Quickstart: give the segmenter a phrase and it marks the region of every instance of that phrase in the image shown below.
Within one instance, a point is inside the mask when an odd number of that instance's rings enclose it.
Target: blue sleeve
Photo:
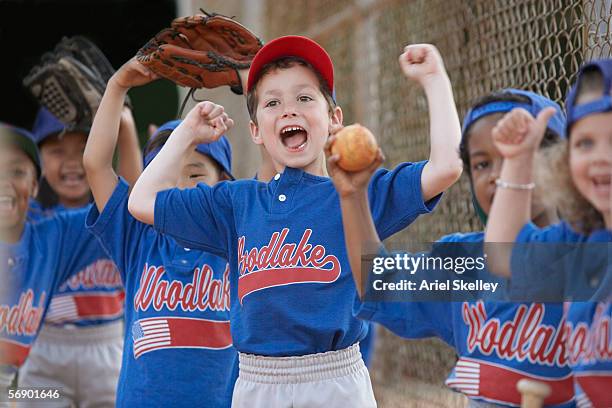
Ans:
[[[130,271],[130,267],[137,261],[138,249],[146,242],[142,239],[147,230],[153,230],[149,226],[136,220],[128,211],[129,186],[124,179],[120,178],[118,183],[101,214],[95,205],[91,207],[86,220],[86,226],[91,233],[96,236],[98,240],[117,267],[121,275],[123,282],[125,282],[126,273]]]
[[[86,229],[85,222],[90,207],[72,211],[64,211],[56,214],[39,225],[46,229],[42,233],[44,239],[54,240],[49,244],[54,247],[60,255],[59,258],[55,289],[56,289],[70,277],[95,261],[106,256],[105,252],[93,234]],[[57,228],[50,229],[51,224]]]
[[[452,302],[377,302],[361,301],[356,293],[353,308],[353,314],[360,319],[379,323],[397,335],[409,339],[432,337],[438,337],[450,345],[454,345],[452,325]]]
[[[28,211],[26,216],[28,221],[38,221],[44,218],[44,210],[39,202],[33,199],[30,199],[29,204]]]
[[[220,182],[212,188],[200,182],[196,188],[182,190],[177,188],[159,192],[156,197],[154,217],[155,229],[162,233],[172,236],[176,241],[185,246],[210,252],[221,257],[228,258],[229,240],[234,234],[233,210],[231,202],[230,182]]]
[[[512,250],[510,264],[511,273],[510,290],[510,298],[519,301],[527,301],[531,300],[541,302],[546,300],[551,301],[562,301],[565,283],[564,247],[563,243],[567,238],[567,234],[562,224],[553,225],[545,228],[539,228],[529,221],[519,232]]]
[[[380,169],[373,176],[369,186],[368,192],[372,215],[379,237],[383,240],[411,224],[419,215],[431,212],[439,201],[441,194],[425,203],[423,199],[421,184],[421,173],[427,161],[413,163],[402,163],[393,170]]]
[[[399,301],[371,301],[366,299],[362,301],[356,292],[353,305],[353,315],[363,320],[377,322],[401,337],[410,338],[438,337],[453,346],[452,311],[451,302],[429,301],[412,301],[408,296]],[[385,256],[390,255],[382,244],[378,251],[378,255]],[[373,274],[370,270],[368,280],[372,278]],[[428,271],[428,278],[431,278],[430,273]],[[368,282],[368,287],[372,286]]]
[[[525,224],[516,237],[515,242],[519,243],[540,242],[560,242],[558,243],[567,242],[578,241],[578,234],[573,233],[565,223],[554,224],[544,228],[539,228],[534,223],[530,222]]]

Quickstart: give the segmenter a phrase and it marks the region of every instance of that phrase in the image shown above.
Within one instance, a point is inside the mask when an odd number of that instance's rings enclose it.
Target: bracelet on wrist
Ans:
[[[536,186],[534,182],[523,184],[513,183],[504,181],[498,178],[497,180],[496,178],[496,186],[499,188],[511,189],[516,190],[533,190]]]

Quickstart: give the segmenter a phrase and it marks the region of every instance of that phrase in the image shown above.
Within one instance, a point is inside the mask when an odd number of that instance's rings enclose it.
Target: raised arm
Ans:
[[[384,160],[382,152],[379,147],[376,159],[368,168],[358,172],[346,172],[337,165],[340,156],[331,154],[331,147],[336,139],[333,135],[328,139],[325,149],[328,171],[340,198],[340,203],[346,248],[352,273],[359,295],[363,296],[363,287],[361,265],[362,255],[377,253],[381,243],[375,228],[369,205],[368,194],[368,185],[372,175]]]
[[[120,157],[125,164],[120,170],[126,170],[123,174],[127,175],[134,181],[138,177],[136,168],[141,169],[141,160],[133,121],[122,120],[122,114],[123,106],[127,92],[131,87],[145,84],[157,78],[133,58],[122,66],[110,79],[94,119],[83,157],[83,161],[87,176],[98,210],[102,212],[118,181],[117,176],[112,166],[112,161],[118,138],[122,139],[123,149],[120,153]],[[130,164],[126,162],[137,160],[138,164]],[[138,148],[138,153],[133,151]]]
[[[129,185],[133,186],[142,172],[143,168],[142,152],[140,146],[135,122],[131,111],[128,107],[124,107],[121,114],[118,141],[118,173],[126,180]]]
[[[198,103],[187,115],[181,123],[174,131],[161,150],[144,171],[134,186],[130,195],[128,206],[129,211],[134,217],[142,222],[153,225],[154,221],[155,200],[158,192],[175,187],[179,177],[181,168],[180,164],[184,156],[195,149],[196,144],[209,143],[217,140],[224,133],[233,126],[233,122],[224,111],[222,106],[207,101]]]
[[[416,44],[405,47],[404,52],[399,58],[401,68],[407,78],[417,81],[424,89],[428,103],[430,130],[430,153],[429,160],[422,171],[421,182],[424,201],[428,201],[443,192],[458,180],[462,172],[462,163],[459,156],[459,146],[461,135],[460,123],[453,96],[452,87],[439,52],[432,44]]]
[[[516,108],[504,116],[497,124],[493,131],[493,139],[496,146],[504,158],[497,187],[488,219],[485,236],[488,267],[490,271],[497,275],[511,277],[510,262],[510,246],[503,246],[498,243],[509,243],[514,242],[522,227],[531,220],[531,209],[532,191],[535,186],[533,182],[533,173],[534,157],[544,135],[548,121],[555,112],[555,108],[548,108],[541,111],[536,119],[529,112],[521,108]]]

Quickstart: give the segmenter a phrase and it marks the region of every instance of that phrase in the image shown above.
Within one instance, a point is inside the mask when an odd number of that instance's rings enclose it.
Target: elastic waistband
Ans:
[[[239,377],[243,380],[256,383],[279,384],[292,384],[318,381],[341,377],[358,372],[362,370],[367,370],[363,361],[359,348],[359,344],[357,343],[347,348],[342,350],[292,357],[271,357],[239,353]]]
[[[123,320],[119,320],[112,322],[93,326],[79,327],[75,326],[69,327],[58,327],[46,324],[42,328],[39,335],[40,340],[64,344],[81,344],[104,343],[112,342],[123,339]]]

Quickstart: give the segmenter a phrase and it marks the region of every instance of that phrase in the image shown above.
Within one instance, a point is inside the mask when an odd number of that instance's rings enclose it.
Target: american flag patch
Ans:
[[[134,357],[137,358],[142,354],[149,351],[171,345],[171,338],[167,320],[165,319],[154,319],[156,320],[140,321],[135,322],[133,326],[132,331],[134,342]]]
[[[546,398],[545,405],[565,404],[572,401],[574,396],[574,383],[572,373],[568,371],[564,377],[548,377],[540,376],[497,363],[489,361],[481,361],[472,358],[460,357],[455,366],[454,375],[446,380],[446,385],[471,397],[477,397],[489,402],[521,405],[521,396],[516,387],[519,380],[525,378],[544,383],[550,386],[552,391],[550,396]]]
[[[133,352],[135,358],[151,351],[170,348],[197,348],[218,350],[227,348],[232,346],[229,321],[219,321],[180,317],[158,317],[138,320],[132,324]]]
[[[588,398],[586,394],[582,391],[578,391],[576,397],[576,404],[577,408],[594,408],[594,406]]]
[[[125,295],[123,290],[108,292],[86,292],[67,294],[56,296],[52,298],[45,321],[55,324],[60,324],[83,321],[94,320],[113,320],[123,316],[123,306]]]
[[[446,381],[446,385],[459,391],[467,395],[479,395],[480,369],[480,364],[459,359],[455,367],[455,374],[454,378],[451,378]]]

